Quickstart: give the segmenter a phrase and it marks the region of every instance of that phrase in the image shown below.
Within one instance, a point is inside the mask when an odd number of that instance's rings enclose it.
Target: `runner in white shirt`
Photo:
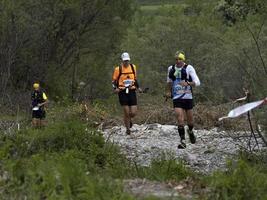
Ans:
[[[181,142],[178,146],[178,148],[182,149],[186,148],[185,137],[185,131],[184,127],[185,123],[185,118],[184,113],[186,114],[187,124],[189,128],[188,132],[191,144],[193,144],[197,141],[193,132],[193,105],[194,107],[193,100],[192,87],[200,85],[200,81],[193,66],[185,63],[185,54],[181,51],[177,51],[175,55],[176,63],[168,68],[168,72],[167,79],[168,90],[166,96],[172,97],[173,101],[174,108],[178,123],[178,130]]]

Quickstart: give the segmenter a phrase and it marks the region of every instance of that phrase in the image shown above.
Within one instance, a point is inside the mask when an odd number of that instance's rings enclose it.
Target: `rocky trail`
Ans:
[[[254,152],[267,151],[267,148],[261,138],[256,133],[255,138],[249,131],[245,132],[224,131],[220,131],[215,128],[208,130],[193,130],[198,140],[194,145],[190,143],[188,135],[186,133],[186,149],[177,149],[180,139],[176,125],[163,125],[155,123],[153,124],[134,124],[131,130],[131,135],[126,135],[124,126],[115,126],[111,128],[104,128],[99,125],[99,130],[103,135],[106,141],[112,142],[120,146],[128,159],[140,165],[145,166],[150,165],[151,161],[158,158],[163,154],[171,158],[182,160],[185,165],[193,171],[207,176],[217,170],[226,170],[227,159],[234,159],[241,150],[252,151]],[[165,199],[169,200],[176,199],[200,199],[201,195],[208,192],[208,188],[195,189],[196,183],[190,177],[178,183],[150,181],[145,179],[136,179],[124,180],[125,191],[134,195],[138,200],[151,195],[161,199]],[[9,133],[13,129],[17,129],[17,123],[13,122],[0,123],[1,130],[5,130],[5,133]]]
[[[117,126],[107,129],[101,130],[106,140],[108,140],[117,144],[122,147],[128,159],[129,159],[143,166],[148,166],[153,158],[157,158],[163,153],[184,161],[189,168],[198,173],[207,175],[217,170],[225,170],[227,159],[234,159],[241,149],[255,152],[262,151],[267,149],[259,136],[253,137],[250,132],[235,132],[219,131],[215,128],[210,130],[194,130],[197,140],[196,144],[190,144],[188,135],[186,134],[187,149],[178,149],[179,137],[177,126],[172,125],[150,124],[146,124],[140,125],[134,124],[131,135],[126,135],[124,126]],[[145,180],[127,180],[126,189],[137,196],[151,194],[159,197],[172,199],[182,194],[183,198],[188,199],[194,198],[193,196],[190,184],[181,183],[171,186],[165,183],[158,183]]]

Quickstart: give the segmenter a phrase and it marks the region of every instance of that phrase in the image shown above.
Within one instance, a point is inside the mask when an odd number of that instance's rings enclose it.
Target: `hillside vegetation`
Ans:
[[[145,167],[127,159],[121,149],[111,142],[105,140],[96,127],[101,126],[108,128],[122,123],[120,106],[111,86],[111,77],[114,67],[120,63],[120,54],[125,51],[130,53],[132,63],[136,64],[140,86],[150,88],[146,94],[138,94],[139,110],[135,123],[151,123],[176,124],[170,101],[166,101],[164,97],[166,85],[167,68],[174,63],[174,53],[178,50],[184,50],[186,54],[186,62],[193,65],[201,81],[201,86],[194,90],[196,127],[209,129],[215,126],[223,129],[250,128],[244,119],[220,123],[216,120],[238,104],[232,102],[237,98],[243,96],[244,88],[251,92],[251,101],[261,99],[267,96],[267,36],[267,6],[265,0],[248,1],[244,0],[172,0],[147,1],[121,0],[112,1],[104,0],[89,1],[85,0],[70,1],[52,0],[45,1],[23,0],[0,1],[0,118],[1,126],[6,122],[14,124],[0,129],[0,199],[85,199],[103,200],[114,199],[138,199],[124,189],[124,180],[145,179],[175,185],[185,182],[193,183],[190,193],[194,199],[266,199],[267,160],[266,153],[241,152],[238,161],[229,161],[227,169],[205,176],[192,171],[186,167],[184,161],[173,159],[170,155],[164,154]],[[33,129],[30,124],[30,94],[32,83],[39,80],[50,101],[47,112],[48,126],[42,129]],[[253,112],[253,123],[261,125],[263,134],[267,131],[267,113],[266,106]],[[160,199],[156,197],[138,197],[142,199]],[[17,130],[18,122],[22,127]]]
[[[0,136],[0,154],[1,158],[0,169],[0,191],[1,199],[107,199],[136,199],[133,195],[125,192],[123,181],[138,178],[176,185],[188,181],[192,184],[190,193],[197,199],[235,199],[239,197],[243,199],[266,199],[266,181],[267,176],[266,157],[256,157],[243,154],[238,162],[229,162],[227,172],[218,172],[207,177],[193,172],[185,167],[183,161],[174,159],[171,155],[165,154],[154,160],[149,167],[138,166],[134,161],[127,160],[124,154],[117,146],[110,142],[106,142],[100,132],[93,128],[94,124],[102,121],[104,116],[110,115],[101,104],[90,105],[89,113],[82,105],[77,104],[69,106],[51,108],[48,118],[51,123],[44,129],[33,129],[29,127],[13,133]],[[144,197],[143,199],[161,199],[154,197]]]

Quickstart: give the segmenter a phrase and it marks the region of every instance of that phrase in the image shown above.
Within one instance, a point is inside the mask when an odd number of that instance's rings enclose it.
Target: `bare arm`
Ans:
[[[167,76],[167,80],[166,91],[166,95],[165,96],[169,98],[171,97],[172,85],[172,81],[169,77],[169,73],[172,67],[171,65],[168,69]]]

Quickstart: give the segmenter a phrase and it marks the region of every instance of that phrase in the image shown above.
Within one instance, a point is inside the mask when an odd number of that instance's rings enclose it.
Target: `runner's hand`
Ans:
[[[142,88],[138,88],[138,90],[140,93],[144,93],[143,92]]]
[[[119,93],[120,91],[119,87],[118,89],[117,87],[115,90],[114,88],[114,93]]]
[[[188,83],[185,81],[181,81],[180,84],[182,86],[188,86]]]

